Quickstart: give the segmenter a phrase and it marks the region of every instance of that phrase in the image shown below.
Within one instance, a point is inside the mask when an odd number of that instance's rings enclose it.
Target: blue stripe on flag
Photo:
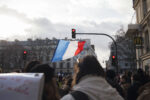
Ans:
[[[52,59],[52,62],[54,62],[62,60],[64,53],[65,53],[68,46],[70,42],[69,41],[61,40],[60,40],[57,46],[57,48],[54,55]]]

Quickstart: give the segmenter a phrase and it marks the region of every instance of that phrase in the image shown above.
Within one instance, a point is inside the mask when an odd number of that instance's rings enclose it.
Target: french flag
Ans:
[[[59,42],[56,49],[55,53],[52,59],[52,62],[54,62],[67,59],[77,55],[81,52],[82,52],[85,44],[85,41],[73,41],[59,40]]]

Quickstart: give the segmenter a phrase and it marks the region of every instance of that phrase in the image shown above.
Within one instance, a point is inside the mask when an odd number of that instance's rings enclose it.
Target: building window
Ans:
[[[67,69],[67,73],[70,73],[69,69],[68,71]]]
[[[133,6],[135,4],[135,0],[133,0]]]
[[[126,68],[128,65],[128,63],[125,63]]]
[[[67,61],[70,61],[72,59],[67,59]]]
[[[47,55],[46,60],[49,61],[49,56],[48,57]]]
[[[142,19],[141,9],[141,5],[139,4],[137,8],[137,22],[140,23]]]
[[[145,44],[146,54],[149,50],[149,35],[147,30],[145,33]]]
[[[56,63],[53,63],[53,67],[55,70],[56,66]]]
[[[147,0],[147,11],[150,11],[150,0]]]
[[[68,61],[67,65],[67,69],[71,68],[70,67],[70,63]]]
[[[145,16],[147,12],[147,0],[142,0],[143,2],[143,15]]]
[[[63,62],[61,62],[60,65],[60,69],[64,68],[63,67]]]
[[[148,25],[150,28],[150,17],[148,20]]]

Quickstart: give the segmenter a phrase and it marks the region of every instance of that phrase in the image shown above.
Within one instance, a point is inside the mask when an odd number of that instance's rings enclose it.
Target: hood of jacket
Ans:
[[[116,89],[111,87],[106,81],[104,78],[97,76],[85,76],[82,78],[81,79],[78,84],[73,87],[73,90],[80,91],[88,95],[89,99],[92,100],[123,100],[123,99],[119,94]]]

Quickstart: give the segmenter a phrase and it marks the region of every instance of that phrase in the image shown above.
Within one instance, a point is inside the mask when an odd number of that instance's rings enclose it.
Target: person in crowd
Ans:
[[[114,88],[116,88],[116,89],[123,98],[125,94],[124,95],[123,90],[119,84],[116,79],[116,73],[112,70],[107,70],[106,73],[106,79],[109,84]]]
[[[139,95],[138,96],[138,91],[140,87],[147,83],[149,81],[149,77],[146,75],[142,69],[138,69],[136,73],[131,77],[132,81],[132,85],[129,87],[127,95],[127,99],[130,100],[136,100]]]
[[[30,72],[31,69],[35,66],[39,64],[41,64],[41,62],[39,61],[34,60],[36,61],[31,61],[25,66],[24,71],[25,72]]]
[[[141,85],[142,87],[142,82],[139,80],[141,80],[139,75],[137,74],[139,73],[134,73],[132,77],[131,76],[132,81],[131,79],[132,83],[127,92],[127,100],[136,100],[138,96],[138,90],[140,87]]]
[[[32,68],[31,68],[30,72],[39,73],[44,73],[45,77],[45,82],[43,94],[42,100],[59,100],[60,98],[59,93],[58,95],[58,90],[56,89],[58,89],[56,84],[56,80],[54,74],[54,69],[47,64],[39,64],[41,65],[37,65]]]
[[[67,90],[69,92],[71,89],[72,77],[71,76],[67,76],[65,79],[62,89]]]
[[[148,74],[147,76],[146,74],[140,67],[137,71],[138,77],[139,75],[139,80],[141,83],[143,85],[149,81],[150,81],[149,78]]]
[[[71,90],[72,77],[71,76],[67,76],[64,81],[64,85],[63,83],[60,93],[61,97],[62,97],[70,92]]]
[[[129,82],[128,77],[125,73],[125,75],[122,75],[120,81],[120,85],[123,90],[124,98],[127,99],[126,96],[127,98],[127,92],[129,88],[131,85],[130,80]]]
[[[83,58],[77,61],[77,64],[75,64],[74,69],[74,73],[72,85],[73,86],[72,91],[72,92],[64,96],[61,100],[123,100],[123,99],[115,89],[110,86],[105,79],[105,74],[103,69],[99,63],[95,56],[89,55],[88,55]]]
[[[127,73],[127,80],[126,80],[128,84],[129,82],[131,85],[131,79],[132,73],[133,72],[129,71]]]
[[[138,92],[139,92],[139,96],[138,96],[137,100],[150,100],[150,82],[147,83],[143,86],[141,86]]]

